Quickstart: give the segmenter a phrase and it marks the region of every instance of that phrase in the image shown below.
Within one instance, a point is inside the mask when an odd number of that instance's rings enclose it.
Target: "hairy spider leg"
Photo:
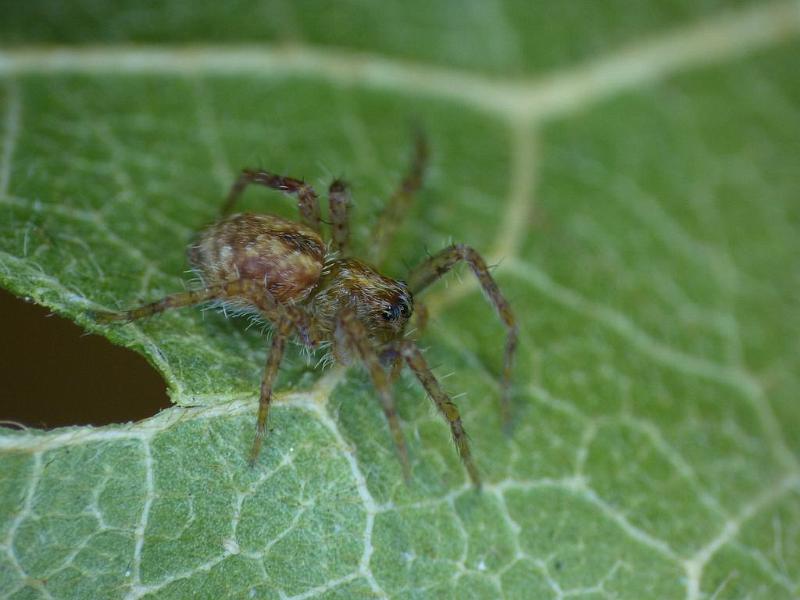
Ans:
[[[351,197],[349,188],[345,182],[338,180],[333,181],[329,188],[329,204],[332,234],[333,249],[339,253],[339,258],[350,255],[349,240],[350,233],[349,228],[349,208]]]
[[[171,309],[191,306],[207,302],[228,300],[237,301],[245,301],[254,305],[271,321],[276,320],[284,311],[264,287],[253,280],[245,279],[237,279],[223,284],[212,286],[197,290],[175,293],[153,302],[125,311],[116,312],[104,311],[96,311],[91,313],[94,320],[100,323],[106,323],[118,321],[131,321],[152,316]]]
[[[414,298],[414,322],[415,330],[420,333],[423,333],[427,327],[429,316],[429,311],[426,305],[418,299]]]
[[[178,293],[166,296],[160,300],[127,311],[115,312],[95,312],[91,314],[97,322],[130,321],[148,317],[172,309],[190,306],[212,301],[224,300],[246,302],[258,308],[274,325],[274,331],[264,370],[261,384],[256,432],[249,460],[252,467],[258,457],[266,432],[266,426],[272,395],[272,388],[284,354],[286,343],[295,326],[301,339],[307,346],[313,346],[314,342],[309,335],[310,323],[309,316],[299,308],[279,305],[264,287],[253,280],[240,279],[199,290]]]
[[[491,275],[485,262],[478,252],[472,248],[463,244],[455,244],[444,249],[424,261],[411,271],[408,280],[409,287],[415,296],[444,275],[460,262],[464,261],[468,263],[490,301],[494,306],[507,331],[504,358],[503,374],[501,382],[501,414],[505,430],[509,428],[511,421],[510,391],[512,366],[517,344],[518,326],[510,306]]]
[[[388,369],[390,382],[393,384],[401,374],[403,367],[403,357],[397,350],[390,345],[380,353],[381,363]],[[413,333],[418,335],[424,332],[428,322],[429,312],[426,305],[418,299],[414,299],[414,314],[415,324],[414,329],[406,332],[406,335]]]
[[[399,377],[403,367],[403,358],[398,352],[390,347],[381,354],[381,360],[383,364],[387,366],[390,376],[390,381],[393,382]],[[429,312],[426,305],[416,298],[414,300],[414,329],[406,332],[406,335],[415,334],[417,336],[423,333],[427,326]]]
[[[285,176],[278,175],[262,170],[244,169],[232,186],[221,210],[221,215],[226,215],[230,213],[235,203],[249,184],[257,184],[283,192],[288,195],[296,195],[298,200],[298,206],[302,222],[320,234],[321,223],[319,201],[316,193],[312,187],[301,180]]]
[[[427,393],[449,425],[451,430],[452,436],[462,461],[467,469],[470,479],[476,487],[480,488],[480,476],[472,458],[467,435],[462,424],[460,414],[457,407],[443,390],[429,367],[417,345],[409,339],[397,342],[399,352],[425,389]]]
[[[371,248],[370,260],[375,264],[380,265],[391,242],[400,224],[407,215],[414,196],[421,186],[427,166],[429,157],[427,139],[419,128],[415,133],[415,141],[412,159],[407,172],[400,184],[390,198],[379,217],[372,237],[375,241]]]
[[[267,429],[267,421],[272,395],[273,384],[278,373],[285,349],[286,343],[291,333],[294,324],[290,318],[285,316],[280,318],[274,323],[275,327],[262,378],[260,389],[259,404],[255,436],[249,459],[250,467],[254,466],[260,452]]]
[[[338,313],[336,321],[336,342],[346,348],[355,350],[362,361],[366,366],[377,391],[394,440],[395,447],[402,466],[403,474],[406,481],[410,481],[410,467],[405,439],[401,430],[391,387],[391,382],[382,365],[379,354],[370,342],[365,326],[360,322],[352,309],[346,308]]]

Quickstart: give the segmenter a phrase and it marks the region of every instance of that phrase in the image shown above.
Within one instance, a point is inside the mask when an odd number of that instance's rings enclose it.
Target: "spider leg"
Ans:
[[[371,249],[370,261],[376,264],[381,263],[399,225],[407,214],[415,194],[421,186],[428,161],[428,147],[426,138],[421,130],[416,130],[415,135],[414,151],[409,169],[399,186],[392,195],[379,217],[372,237],[375,241]]]
[[[119,321],[130,321],[151,316],[171,309],[189,306],[217,300],[226,300],[245,303],[255,306],[273,323],[275,328],[261,383],[259,405],[256,432],[249,460],[251,466],[255,463],[266,435],[266,424],[272,396],[272,386],[279,369],[287,341],[293,328],[297,328],[301,341],[311,347],[317,342],[311,337],[310,330],[314,326],[307,314],[295,307],[288,307],[278,304],[261,283],[246,279],[240,279],[198,290],[173,294],[151,303],[127,311],[115,312],[96,312],[91,314],[97,322],[104,323]]]
[[[358,319],[354,311],[348,308],[343,310],[337,315],[336,328],[337,344],[346,348],[354,350],[359,357],[366,366],[380,398],[382,407],[390,428],[401,465],[405,479],[410,481],[410,466],[406,444],[400,427],[391,386],[391,381],[381,362],[380,356],[369,340],[366,328]]]
[[[172,309],[191,306],[207,302],[224,300],[239,301],[244,301],[254,305],[270,320],[275,321],[281,313],[282,309],[262,285],[252,280],[244,279],[238,279],[218,285],[211,286],[198,290],[175,293],[153,302],[125,311],[116,312],[104,311],[98,311],[90,313],[94,320],[100,323],[107,323],[121,321],[127,322],[152,316]]]
[[[301,180],[275,174],[262,170],[244,169],[232,186],[221,210],[221,215],[226,215],[230,213],[236,201],[249,184],[257,184],[283,192],[288,195],[296,195],[302,222],[319,233],[321,220],[319,203],[317,195],[311,186]]]
[[[463,244],[455,244],[430,257],[411,271],[408,281],[412,294],[416,295],[440,278],[460,262],[467,262],[478,280],[488,298],[495,308],[507,330],[502,381],[501,410],[504,427],[508,428],[510,424],[510,387],[512,366],[517,344],[518,328],[515,318],[508,302],[500,291],[485,262],[478,252],[472,248]]]
[[[261,382],[258,413],[255,436],[249,459],[250,467],[254,466],[260,452],[267,429],[267,421],[272,395],[273,383],[278,373],[285,349],[286,344],[294,324],[289,317],[283,316],[276,323]]]
[[[398,350],[416,376],[439,411],[449,424],[454,442],[471,480],[476,487],[480,488],[480,476],[472,458],[467,435],[463,427],[458,409],[443,389],[429,367],[417,345],[409,340],[398,341]]]
[[[429,312],[426,305],[417,299],[414,299],[414,327],[417,332],[422,333],[426,329],[429,317]]]
[[[337,179],[329,186],[329,203],[332,231],[333,249],[339,252],[340,258],[349,255],[349,217],[348,213],[350,201],[350,192],[346,183]]]

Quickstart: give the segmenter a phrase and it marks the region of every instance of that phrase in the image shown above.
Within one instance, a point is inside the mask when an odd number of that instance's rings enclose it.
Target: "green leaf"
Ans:
[[[797,76],[800,16],[796,3],[753,3],[743,8],[714,2],[520,3],[510,2],[385,7],[239,3],[223,34],[218,3],[168,4],[149,13],[136,2],[62,6],[34,1],[6,12],[0,30],[9,44],[0,54],[0,284],[143,354],[163,376],[176,406],[138,424],[0,433],[0,594],[10,598],[377,598],[792,598],[800,595],[800,310],[800,203],[800,80]],[[481,494],[471,488],[441,419],[408,373],[396,390],[414,474],[405,485],[375,393],[360,369],[319,371],[295,349],[283,371],[264,452],[255,469],[246,467],[266,338],[240,320],[190,309],[131,324],[101,327],[87,319],[87,310],[127,307],[184,288],[184,247],[192,232],[213,217],[238,168],[254,164],[306,178],[321,191],[339,174],[353,183],[355,237],[364,252],[376,215],[404,173],[414,121],[424,124],[433,160],[426,184],[385,268],[393,276],[453,239],[469,243],[497,264],[494,272],[521,326],[511,436],[501,433],[497,386],[504,332],[466,269],[423,297],[433,318],[421,341],[459,406],[485,483]],[[291,202],[261,189],[247,193],[244,207],[292,216]],[[80,43],[56,52],[53,43]]]

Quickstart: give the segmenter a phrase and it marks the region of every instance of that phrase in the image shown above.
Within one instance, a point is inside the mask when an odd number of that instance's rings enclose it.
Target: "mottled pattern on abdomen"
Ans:
[[[324,264],[325,246],[319,234],[307,226],[272,215],[242,213],[229,216],[209,226],[200,232],[188,250],[188,260],[203,278],[206,285],[213,285],[241,278],[248,279],[264,283],[271,294],[281,303],[290,303],[304,299],[318,282]]]

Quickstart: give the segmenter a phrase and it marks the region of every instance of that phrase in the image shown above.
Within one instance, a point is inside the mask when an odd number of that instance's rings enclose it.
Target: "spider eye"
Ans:
[[[382,311],[382,317],[387,321],[396,321],[400,316],[402,312],[402,308],[397,305],[391,305],[389,309]]]
[[[401,300],[398,303],[392,304],[385,310],[381,313],[384,320],[387,321],[396,321],[401,318],[406,319],[410,318],[411,311],[410,307],[406,302]]]

